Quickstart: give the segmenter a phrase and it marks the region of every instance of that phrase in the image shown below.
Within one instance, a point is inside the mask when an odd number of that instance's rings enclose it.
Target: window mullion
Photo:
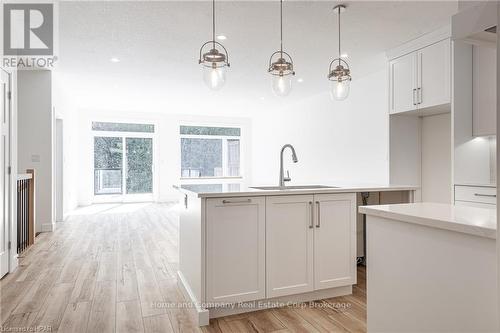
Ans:
[[[228,176],[228,142],[227,138],[223,138],[222,141],[222,177],[224,177]]]
[[[126,147],[126,138],[124,137],[122,137],[122,150],[123,148],[122,155],[123,156],[122,163],[122,195],[124,195],[127,193],[126,190],[126,183],[127,175],[126,162],[127,158]]]

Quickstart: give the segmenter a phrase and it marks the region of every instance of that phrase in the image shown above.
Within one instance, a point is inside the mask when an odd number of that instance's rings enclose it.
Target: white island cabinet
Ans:
[[[313,238],[313,195],[293,195],[289,196],[279,196],[267,198],[266,207],[266,227],[267,291],[267,297],[274,297],[309,292],[314,289],[313,272],[314,251]]]
[[[269,197],[266,202],[266,211],[267,297],[276,297],[302,293],[318,290],[352,285],[356,283],[355,263],[356,259],[356,196],[352,193],[346,194],[326,194],[281,196]]]
[[[357,281],[355,261],[356,263],[356,194],[320,194],[314,196],[315,202],[314,255],[314,272],[315,280],[314,285],[316,290],[337,287],[354,285]]]
[[[370,206],[360,207],[360,211],[367,215],[367,249],[368,253],[367,268],[367,332],[498,332],[496,248],[496,210],[446,204],[428,203],[409,204]]]
[[[338,188],[333,186],[328,188],[260,190],[249,188],[233,192],[197,192],[192,186],[189,190],[179,189],[183,194],[183,208],[180,212],[179,235],[179,262],[178,281],[185,298],[193,304],[191,313],[200,326],[207,325],[211,318],[285,305],[290,302],[305,302],[352,294],[352,285],[356,283],[356,236],[358,192],[368,192],[379,198],[382,191],[393,192],[398,199],[389,202],[413,201],[415,187],[407,186],[355,187]]]
[[[241,302],[261,299],[265,298],[265,197],[260,197],[246,198],[208,199],[206,208],[207,214],[207,236],[206,251],[207,273],[206,283],[207,289],[207,302]]]

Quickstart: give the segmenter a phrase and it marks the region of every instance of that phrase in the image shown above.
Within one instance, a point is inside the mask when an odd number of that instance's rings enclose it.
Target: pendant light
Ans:
[[[288,95],[291,90],[292,86],[292,78],[295,74],[294,70],[293,61],[290,55],[283,51],[283,0],[280,0],[280,50],[273,53],[270,58],[268,71],[272,76],[272,88],[275,94],[279,96],[284,96]]]
[[[199,53],[199,64],[201,64],[203,69],[203,77],[204,81],[209,88],[213,90],[217,90],[221,89],[225,82],[226,78],[226,67],[230,66],[228,59],[228,54],[226,48],[220,43],[216,41],[215,30],[215,0],[212,0],[212,40],[205,42],[201,47]]]
[[[341,57],[341,24],[340,20],[341,12],[343,12],[347,9],[345,5],[336,5],[333,9],[338,15],[338,58],[334,59],[330,64],[329,68],[328,79],[331,85],[330,90],[331,96],[334,100],[341,101],[346,99],[349,95],[351,78],[349,64]]]

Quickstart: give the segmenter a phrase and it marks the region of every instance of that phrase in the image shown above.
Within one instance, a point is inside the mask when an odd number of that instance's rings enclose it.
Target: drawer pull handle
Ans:
[[[309,229],[313,229],[314,227],[314,218],[313,205],[312,207],[313,203],[312,201],[309,201],[310,216],[310,220]]]
[[[234,200],[236,201],[230,200],[222,200],[223,205],[224,204],[228,204],[245,203],[250,203],[251,201],[251,199],[248,199],[244,200]]]
[[[320,202],[318,201],[316,201],[317,207],[317,221],[316,228],[320,228],[321,224],[320,219],[321,214],[320,209]]]
[[[473,195],[480,197],[488,197],[495,198],[498,196],[495,194],[484,194],[476,193]]]

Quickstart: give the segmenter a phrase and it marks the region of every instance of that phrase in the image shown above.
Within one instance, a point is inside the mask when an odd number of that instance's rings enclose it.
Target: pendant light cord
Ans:
[[[281,58],[283,58],[283,0],[280,0],[280,46]]]
[[[338,47],[339,61],[339,65],[341,65],[341,17],[340,19],[341,13],[341,8],[339,5],[338,10]]]
[[[213,19],[213,41],[212,39],[213,43],[213,49],[215,49],[215,0],[212,1],[213,5],[212,7]]]

